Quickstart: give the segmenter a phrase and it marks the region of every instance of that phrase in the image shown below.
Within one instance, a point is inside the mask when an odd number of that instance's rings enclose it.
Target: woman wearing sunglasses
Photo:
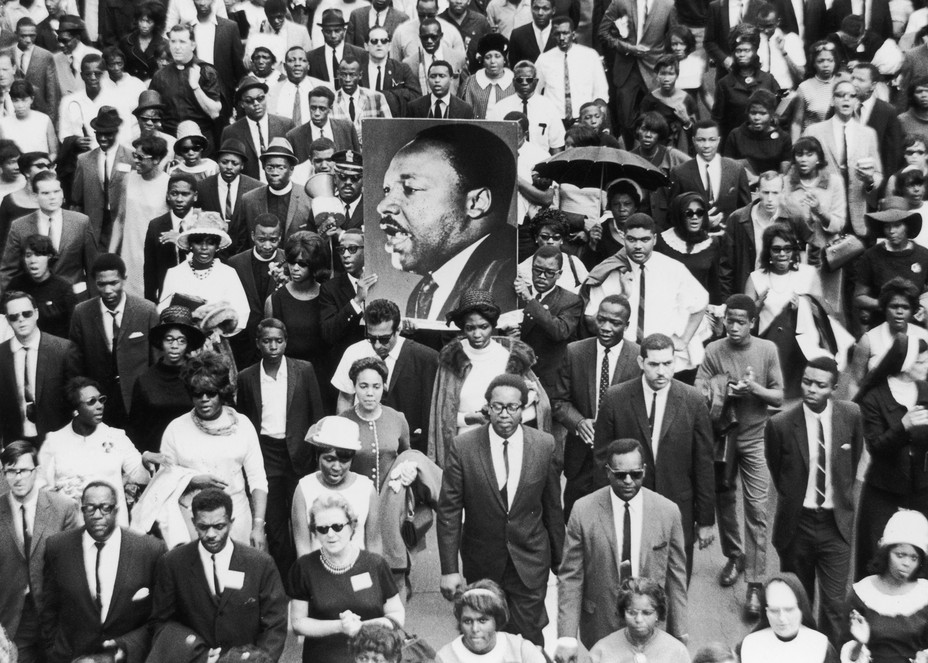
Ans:
[[[217,488],[229,494],[233,504],[233,523],[230,534],[236,543],[265,550],[266,546],[264,527],[268,487],[263,458],[256,431],[250,420],[231,407],[234,389],[230,376],[230,365],[224,356],[205,351],[188,361],[180,373],[192,406],[191,410],[169,423],[162,436],[159,463],[191,470],[196,473],[189,481],[187,493],[181,500],[182,505],[189,505],[192,493],[207,488]]]
[[[288,357],[310,361],[320,375],[320,383],[327,383],[329,374],[325,369],[331,362],[328,356],[328,347],[322,336],[321,309],[319,297],[320,287],[330,276],[330,251],[328,242],[316,232],[299,231],[287,238],[283,248],[290,281],[267,298],[265,305],[265,317],[272,317],[281,320],[288,330],[288,341],[286,353]]]
[[[718,305],[724,302],[725,296],[720,277],[720,266],[722,255],[721,237],[717,236],[710,236],[708,232],[708,206],[699,193],[687,192],[675,197],[670,203],[668,218],[671,227],[657,236],[655,250],[684,264],[697,281],[708,291],[711,305]]]
[[[294,494],[291,519],[297,557],[301,557],[319,549],[326,539],[312,527],[310,507],[320,498],[338,496],[351,506],[354,515],[351,528],[358,547],[379,552],[381,548],[377,492],[371,479],[350,469],[354,457],[361,448],[360,432],[358,424],[343,417],[328,416],[321,419],[308,430],[306,440],[315,447],[316,457],[319,470],[304,477],[300,481]]]
[[[97,382],[85,377],[75,377],[66,384],[65,396],[73,412],[72,421],[64,427],[48,434],[39,454],[39,470],[48,487],[79,502],[85,486],[92,481],[99,480],[106,481],[116,488],[119,505],[118,520],[120,526],[127,527],[129,512],[126,503],[125,486],[129,484],[143,485],[148,483],[150,477],[143,463],[155,458],[151,454],[141,455],[122,430],[112,428],[102,422],[106,399]]]
[[[293,632],[305,638],[302,656],[303,663],[352,663],[356,660],[351,652],[350,641],[361,629],[362,625],[380,625],[391,629],[404,624],[405,610],[388,564],[380,555],[362,549],[358,528],[358,516],[354,507],[341,494],[327,494],[314,499],[308,512],[309,525],[320,545],[319,549],[299,557],[289,573],[290,617]],[[305,510],[303,520],[308,520]]]

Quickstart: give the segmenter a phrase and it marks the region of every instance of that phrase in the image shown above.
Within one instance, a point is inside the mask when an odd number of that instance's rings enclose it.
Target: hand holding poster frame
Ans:
[[[518,130],[513,122],[498,122],[410,119],[369,119],[364,121],[365,145],[364,196],[365,272],[378,274],[376,296],[396,301],[405,317],[412,319],[418,329],[446,329],[445,315],[455,307],[462,291],[471,288],[488,289],[504,312],[519,308],[514,288],[517,262],[516,173]]]

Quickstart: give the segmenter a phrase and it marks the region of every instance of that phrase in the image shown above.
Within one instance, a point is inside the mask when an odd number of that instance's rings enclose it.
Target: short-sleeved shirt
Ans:
[[[712,342],[707,346],[704,360],[697,373],[697,380],[708,380],[714,376],[727,373],[735,381],[742,379],[746,375],[749,366],[753,371],[755,382],[768,389],[783,389],[783,379],[776,345],[768,340],[752,337],[746,346],[734,346],[725,338]],[[768,405],[761,399],[753,395],[747,395],[734,399],[737,422],[737,440],[742,441],[758,440],[763,438],[765,424],[768,418]]]
[[[200,66],[199,84],[206,96],[215,101],[219,101],[221,89],[218,74],[214,67],[199,60],[195,59],[181,68],[174,64],[166,66],[156,72],[151,81],[150,88],[160,93],[165,108],[163,124],[164,130],[172,135],[176,134],[177,125],[183,120],[191,120],[196,122],[206,135],[210,135],[212,119],[201,107],[197,100],[188,80],[188,68],[194,63]]]
[[[320,550],[299,558],[291,569],[288,583],[290,598],[308,602],[308,617],[323,620],[338,620],[341,612],[349,610],[358,615],[362,621],[384,617],[384,601],[397,595],[399,591],[387,562],[379,555],[361,550],[355,564],[348,572],[338,575],[329,572],[322,563]],[[305,638],[302,658],[304,662],[353,663],[346,634],[336,634],[319,638]]]

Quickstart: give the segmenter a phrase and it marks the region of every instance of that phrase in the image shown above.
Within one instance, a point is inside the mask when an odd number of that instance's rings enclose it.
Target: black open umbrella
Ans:
[[[536,165],[535,169],[540,176],[561,183],[568,183],[581,188],[593,187],[602,189],[615,179],[627,178],[635,182],[644,189],[653,189],[670,184],[667,176],[660,170],[645,159],[627,151],[609,147],[578,147],[568,149]]]

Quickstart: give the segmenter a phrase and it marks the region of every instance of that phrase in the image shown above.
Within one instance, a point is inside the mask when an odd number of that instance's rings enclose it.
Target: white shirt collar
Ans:
[[[101,297],[100,302],[100,306],[101,314],[105,317],[115,312],[118,316],[122,316],[124,314],[127,298],[127,294],[123,292],[120,299],[115,308],[111,312],[105,305]]]
[[[267,372],[265,368],[265,364],[263,358],[261,361],[261,366],[260,377],[262,382],[266,381],[275,383],[286,382],[287,378],[287,363],[285,358],[283,358],[278,369],[277,376],[276,378],[272,378]]]
[[[10,340],[11,344],[11,352],[17,352],[25,347],[27,347],[32,350],[37,349],[39,345],[41,334],[38,328],[31,338],[24,344],[19,341],[16,336],[12,336]]]
[[[85,529],[82,535],[82,546],[85,553],[94,551],[96,550],[95,541]],[[104,543],[104,547],[108,547],[112,544],[121,545],[121,528],[116,526],[111,535]]]
[[[490,235],[486,235],[478,241],[471,244],[453,257],[432,273],[432,278],[439,287],[446,287],[450,289],[458,279],[467,261],[477,248]]]
[[[229,568],[234,545],[233,541],[230,536],[225,546],[221,551],[215,554],[217,566],[223,568]],[[212,564],[212,554],[205,549],[202,542],[198,542],[197,549],[202,563],[206,568],[211,568]]]
[[[18,512],[21,506],[25,506],[28,514],[34,512],[37,502],[38,495],[40,490],[38,483],[36,481],[30,494],[21,502],[14,497],[12,492],[8,493],[9,502],[13,512],[13,517],[19,517],[17,512]]]
[[[667,394],[672,383],[672,380],[668,382],[667,386],[659,390],[655,390],[650,387],[647,382],[645,377],[642,375],[641,379],[645,394],[646,400],[650,400],[650,399],[653,394],[657,394],[660,397]]]
[[[609,493],[612,499],[613,509],[615,513],[621,514],[624,509],[625,501],[618,497],[610,487]],[[631,510],[638,510],[643,509],[643,491],[640,489],[631,500],[628,501]]]
[[[268,191],[271,195],[282,196],[287,194],[291,192],[293,187],[293,181],[289,181],[286,186],[279,190],[276,190],[269,186],[268,187]]]

